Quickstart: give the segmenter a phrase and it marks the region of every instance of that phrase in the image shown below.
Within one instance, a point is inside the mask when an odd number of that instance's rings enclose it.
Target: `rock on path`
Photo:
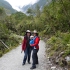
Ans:
[[[26,63],[26,65],[22,66],[22,62],[24,54],[23,52],[21,55],[21,44],[20,46],[13,50],[9,52],[2,57],[0,59],[0,70],[30,70],[31,64]],[[44,42],[44,41],[41,40],[39,44],[40,45],[40,49],[38,53],[39,59],[39,65],[36,66],[38,67],[34,70],[50,70],[49,67],[46,62],[47,62],[45,54],[45,46],[46,46]],[[31,62],[32,64],[32,60],[31,58]]]

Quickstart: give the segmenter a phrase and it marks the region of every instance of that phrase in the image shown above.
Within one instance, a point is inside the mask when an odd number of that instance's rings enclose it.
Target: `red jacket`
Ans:
[[[34,42],[35,43],[30,46],[35,46],[36,49],[39,49],[39,44],[38,46],[40,39],[41,38],[37,37],[36,38]]]
[[[25,36],[24,39],[22,43],[22,51],[26,49],[27,40]]]

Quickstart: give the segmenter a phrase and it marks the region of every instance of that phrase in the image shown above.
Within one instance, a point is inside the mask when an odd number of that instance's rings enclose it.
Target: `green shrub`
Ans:
[[[68,56],[69,54],[70,56],[70,44],[67,44],[66,51],[65,49],[64,57]]]
[[[52,36],[50,39],[48,39],[47,43],[51,46],[50,50],[50,54],[52,51],[57,52],[59,51],[62,52],[64,51],[65,52],[63,56],[65,56],[70,55],[70,33],[63,33],[58,32],[58,33],[54,35],[56,36]],[[54,55],[54,54],[53,53],[53,55]]]
[[[51,45],[54,45],[55,41],[56,43],[57,37],[54,36],[52,37],[49,39],[48,39],[47,43]]]
[[[8,50],[0,41],[0,56],[1,56],[6,53],[10,50],[18,46],[22,39],[20,38],[21,37],[15,34],[11,34],[11,36],[10,34],[6,40],[2,39],[5,44],[10,48]]]

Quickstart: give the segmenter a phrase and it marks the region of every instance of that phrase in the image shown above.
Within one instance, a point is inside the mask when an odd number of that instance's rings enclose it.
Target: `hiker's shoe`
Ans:
[[[22,63],[22,65],[25,65],[25,63]]]
[[[33,68],[33,66],[29,69],[35,69],[36,67],[35,65]]]

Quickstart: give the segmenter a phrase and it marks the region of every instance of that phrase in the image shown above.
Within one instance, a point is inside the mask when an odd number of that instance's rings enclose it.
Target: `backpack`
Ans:
[[[30,40],[30,44],[34,44],[34,42],[37,37],[34,37],[34,38]]]

